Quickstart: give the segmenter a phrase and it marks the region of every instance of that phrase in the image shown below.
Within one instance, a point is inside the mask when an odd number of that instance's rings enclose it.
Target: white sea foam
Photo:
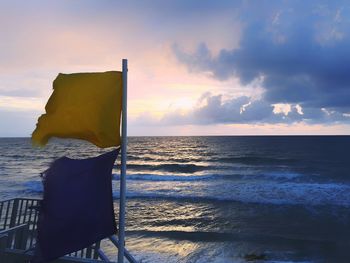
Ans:
[[[263,173],[261,174],[257,174],[256,177],[259,178],[259,177],[271,179],[288,179],[288,180],[302,177],[304,175],[299,173],[288,171],[272,171],[270,172]]]
[[[25,182],[25,188],[29,190],[30,191],[38,193],[43,192],[43,187],[42,182],[37,180],[32,180],[34,181],[29,181]]]
[[[213,183],[204,181],[192,182],[149,182],[131,181],[128,185],[128,198],[146,198],[169,199],[188,199],[201,201],[234,201],[250,203],[258,203],[282,205],[333,205],[350,207],[350,185],[331,183],[299,183],[287,182],[283,183],[273,182],[230,182],[221,181]],[[118,199],[119,193],[115,192],[114,196]]]
[[[133,180],[140,181],[138,180],[145,181],[196,181],[205,180],[216,179],[222,177],[219,175],[167,175],[147,174],[128,174],[127,176],[127,180]],[[114,173],[113,178],[115,180],[119,180],[120,176]]]
[[[255,180],[292,180],[298,178],[303,177],[303,175],[299,173],[291,172],[287,171],[265,172],[253,171],[255,172],[247,172],[238,172],[234,173],[232,172],[228,173],[216,174],[187,175],[167,174],[151,174],[145,173],[127,174],[127,180],[144,181],[194,181],[213,180],[232,179]],[[113,174],[113,179],[117,180],[121,179],[119,174]]]
[[[214,182],[205,180],[212,179],[210,176],[187,176],[188,178],[169,176],[151,175],[157,181],[144,181],[140,178],[145,175],[136,177],[128,183],[128,198],[135,198],[179,199],[187,199],[207,201],[234,201],[251,203],[280,204],[321,205],[334,205],[350,207],[350,186],[345,184],[337,183],[302,183],[288,182],[280,183],[276,182],[232,181],[219,180]],[[39,193],[43,191],[43,187],[41,181],[35,180],[25,182],[25,188],[31,192]],[[119,192],[114,193],[115,198],[119,198]],[[220,195],[216,194],[220,191]]]

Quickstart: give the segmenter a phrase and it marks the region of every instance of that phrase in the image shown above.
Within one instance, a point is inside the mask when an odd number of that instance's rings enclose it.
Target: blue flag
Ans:
[[[44,179],[44,194],[40,210],[38,225],[38,236],[34,262],[47,262],[65,255],[79,250],[89,246],[102,239],[111,235],[115,234],[117,230],[114,215],[112,189],[112,169],[120,149],[93,158],[83,159],[72,159],[65,157],[60,158],[53,162],[49,169],[45,172]]]

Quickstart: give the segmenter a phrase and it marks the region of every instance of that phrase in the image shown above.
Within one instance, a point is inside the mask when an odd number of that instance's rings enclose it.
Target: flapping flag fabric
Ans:
[[[53,162],[49,169],[44,173],[44,193],[39,215],[38,226],[38,240],[36,249],[34,262],[47,262],[65,255],[87,247],[100,240],[116,233],[116,227],[113,207],[112,188],[112,169],[120,149],[93,158],[85,159],[72,159],[65,157],[60,158]]]
[[[98,73],[87,73],[59,74],[52,84],[54,90],[45,107],[46,111],[38,120],[37,126],[32,135],[32,142],[37,145],[45,145],[51,137],[69,138],[73,138],[86,140],[102,148],[116,146],[120,145],[120,119],[122,104],[122,72],[113,71]]]

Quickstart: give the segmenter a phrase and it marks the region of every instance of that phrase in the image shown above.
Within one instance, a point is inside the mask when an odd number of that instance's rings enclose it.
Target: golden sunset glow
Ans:
[[[345,134],[349,132],[349,112],[346,108],[328,109],[327,93],[319,96],[326,101],[311,103],[309,108],[305,104],[312,96],[307,88],[316,76],[311,76],[314,72],[308,72],[294,76],[279,78],[283,71],[273,76],[269,69],[256,69],[254,64],[251,69],[244,69],[250,62],[263,67],[267,62],[252,61],[261,54],[242,54],[247,58],[238,69],[235,64],[235,54],[249,49],[243,45],[257,42],[253,40],[247,42],[246,37],[254,38],[256,34],[248,35],[248,24],[244,24],[238,13],[226,10],[222,13],[206,10],[206,21],[196,16],[176,16],[161,7],[150,9],[139,7],[120,9],[111,3],[99,6],[95,3],[83,4],[76,13],[72,3],[60,4],[45,4],[41,6],[42,12],[36,13],[28,3],[21,3],[20,7],[12,7],[2,14],[0,28],[3,47],[0,51],[0,113],[11,111],[14,117],[19,115],[18,111],[26,111],[28,125],[19,133],[26,137],[35,126],[37,113],[45,104],[52,91],[52,82],[58,73],[91,72],[121,70],[121,58],[127,58],[129,62],[129,85],[128,98],[130,126],[130,135],[164,135],[172,133],[175,126],[180,133],[206,130],[221,134],[237,134],[239,130],[251,133],[258,131],[263,133],[276,130],[280,133],[305,133],[316,131],[322,134],[330,132],[329,125],[333,127],[332,132],[338,134]],[[282,30],[283,15],[271,10],[271,15],[263,19],[267,29],[265,36],[273,48],[282,48],[289,43],[288,32]],[[344,41],[339,32],[335,35],[320,27],[315,29],[314,42],[330,49],[329,41]],[[15,117],[8,118],[4,115],[1,122],[6,123],[0,131],[0,135],[10,135],[15,129]],[[251,52],[259,51],[262,55],[266,51],[255,48]],[[99,8],[104,10],[104,16],[97,12]],[[224,114],[221,119],[215,118],[216,114]],[[274,69],[277,70],[283,66],[274,65]],[[241,114],[229,113],[241,110]],[[305,88],[294,90],[300,86]],[[325,112],[333,112],[330,116]],[[283,92],[281,85],[285,85]],[[302,129],[296,131],[295,127]]]

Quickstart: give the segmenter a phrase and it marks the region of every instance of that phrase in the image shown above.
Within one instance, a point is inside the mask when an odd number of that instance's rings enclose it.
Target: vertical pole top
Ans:
[[[125,69],[127,72],[128,68],[128,65],[127,67],[128,61],[127,59],[122,59],[122,67],[123,73]]]

